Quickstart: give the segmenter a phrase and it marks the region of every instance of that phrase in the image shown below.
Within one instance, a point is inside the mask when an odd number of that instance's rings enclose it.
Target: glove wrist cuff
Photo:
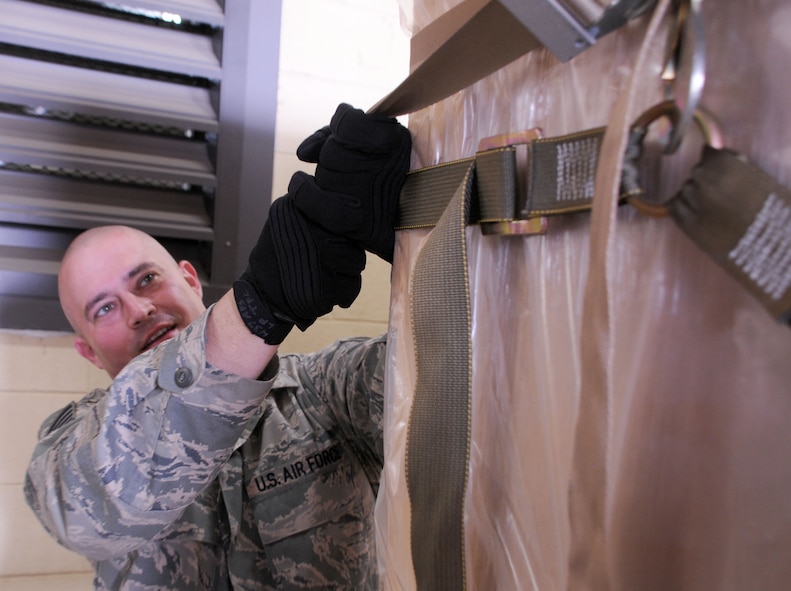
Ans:
[[[247,281],[241,279],[234,282],[233,287],[234,297],[237,309],[244,323],[251,333],[264,340],[268,345],[280,345],[294,326],[294,322],[284,320],[277,317],[273,311],[259,295],[253,286]]]

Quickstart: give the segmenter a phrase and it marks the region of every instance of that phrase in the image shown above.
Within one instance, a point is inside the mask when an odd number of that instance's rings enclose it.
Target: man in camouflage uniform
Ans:
[[[381,427],[385,338],[343,340],[313,355],[274,356],[276,347],[294,324],[303,330],[334,305],[349,306],[358,293],[365,248],[386,258],[392,257],[394,207],[409,163],[409,133],[394,120],[370,116],[341,104],[331,123],[300,145],[300,158],[317,163],[316,178],[297,172],[286,196],[275,202],[244,274],[216,305],[204,312],[197,273],[187,261],[176,262],[155,240],[138,231],[118,226],[94,229],[80,235],[66,252],[59,277],[60,301],[77,334],[76,350],[114,378],[108,390],[96,390],[44,421],[27,475],[25,497],[47,530],[65,546],[86,556],[96,568],[95,588],[131,591],[157,590],[378,589],[373,526],[373,510],[383,458]],[[325,211],[349,205],[357,211],[333,219]]]

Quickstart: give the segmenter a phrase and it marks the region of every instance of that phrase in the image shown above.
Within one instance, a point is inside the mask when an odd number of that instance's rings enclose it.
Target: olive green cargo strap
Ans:
[[[536,130],[522,133],[536,136],[529,140],[479,151],[474,158],[468,158],[418,169],[409,173],[401,192],[396,226],[399,230],[434,226],[464,178],[471,163],[474,163],[476,173],[472,187],[472,201],[469,222],[492,225],[503,222],[524,221],[555,215],[591,209],[595,175],[604,127],[571,134],[550,138],[540,138]],[[497,226],[485,226],[486,233],[498,233]],[[629,195],[630,187],[623,185],[624,196]],[[533,224],[532,228],[546,229],[546,225]]]
[[[464,505],[469,459],[472,354],[470,298],[467,271],[466,226],[474,221],[490,232],[532,234],[546,231],[546,216],[588,209],[592,203],[592,189],[603,128],[551,139],[539,139],[534,131],[519,135],[529,141],[478,151],[477,156],[410,172],[401,193],[397,229],[434,227],[418,257],[413,272],[411,304],[416,366],[416,381],[406,444],[406,480],[411,508],[411,539],[413,563],[418,590],[464,590],[466,583],[465,564]],[[437,296],[441,292],[441,313],[437,309]]]
[[[463,516],[469,454],[471,387],[471,329],[465,232],[468,220],[475,163],[470,160],[454,195],[419,254],[414,268],[411,303],[417,377],[408,428],[406,448],[406,480],[411,506],[412,523],[411,536],[413,563],[418,589],[438,589],[461,590],[465,588],[465,551]],[[437,293],[442,293],[442,313],[438,314],[436,309]]]
[[[686,234],[707,254],[750,292],[775,319],[785,322],[791,320],[791,192],[737,153],[705,146],[701,162],[694,168],[690,179],[667,205],[670,214]]]

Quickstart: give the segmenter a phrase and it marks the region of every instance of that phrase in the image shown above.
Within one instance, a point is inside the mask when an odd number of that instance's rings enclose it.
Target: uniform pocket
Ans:
[[[280,589],[328,588],[359,591],[378,588],[373,522],[374,496],[362,470],[342,445],[337,444],[307,454],[296,460],[256,475],[247,484],[248,495],[252,504],[259,534]]]
[[[345,455],[349,453],[340,443],[326,448],[310,452],[295,460],[254,475],[247,483],[248,496],[252,502],[262,542],[267,545],[287,537],[316,528],[322,524],[345,516],[359,518],[361,509],[359,475],[354,472],[354,462]]]

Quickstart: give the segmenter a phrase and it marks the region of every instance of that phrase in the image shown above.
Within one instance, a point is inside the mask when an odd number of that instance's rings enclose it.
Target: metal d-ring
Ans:
[[[632,126],[632,144],[629,148],[637,148],[632,154],[627,153],[627,157],[624,162],[624,184],[627,189],[626,195],[632,205],[642,213],[653,216],[663,216],[669,212],[664,204],[651,204],[640,197],[645,193],[638,185],[636,178],[636,165],[640,155],[642,142],[651,124],[662,117],[669,118],[674,128],[682,115],[674,101],[668,100],[657,104],[644,111],[635,121]],[[706,144],[717,149],[721,149],[723,144],[721,131],[715,119],[706,111],[699,106],[693,112],[691,118],[698,128]],[[627,171],[631,171],[631,183],[626,183]]]
[[[695,117],[705,83],[705,45],[703,19],[701,13],[702,0],[680,0],[675,23],[671,26],[668,43],[668,53],[662,78],[665,82],[665,97],[674,101],[679,113],[664,149],[665,154],[674,153],[680,145],[684,135]]]

